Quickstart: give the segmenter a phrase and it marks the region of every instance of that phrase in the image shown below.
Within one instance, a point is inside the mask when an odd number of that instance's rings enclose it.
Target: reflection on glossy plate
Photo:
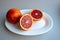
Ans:
[[[5,25],[7,28],[9,30],[14,33],[21,35],[31,35],[29,36],[34,35],[38,35],[43,34],[49,31],[49,29],[50,31],[53,26],[53,20],[52,19],[47,13],[43,12],[44,14],[44,19],[43,19],[39,21],[34,22],[31,29],[26,31],[24,31],[20,29],[18,24],[13,24],[9,23],[6,19],[5,21]],[[20,11],[24,14],[31,12],[30,11],[32,10],[30,9],[24,9]]]

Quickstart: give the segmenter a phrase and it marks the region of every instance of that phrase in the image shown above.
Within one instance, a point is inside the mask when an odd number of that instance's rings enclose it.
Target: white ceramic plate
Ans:
[[[49,31],[49,29],[50,31],[53,26],[53,21],[51,17],[51,15],[50,17],[47,13],[43,12],[44,16],[45,15],[44,19],[43,19],[39,21],[34,22],[31,29],[26,31],[21,30],[18,26],[20,25],[16,24],[12,24],[10,23],[6,20],[5,19],[5,24],[8,30],[9,30],[14,33],[21,35],[38,35],[43,34]],[[32,10],[30,9],[24,9],[20,11],[24,14],[31,12],[30,11]]]

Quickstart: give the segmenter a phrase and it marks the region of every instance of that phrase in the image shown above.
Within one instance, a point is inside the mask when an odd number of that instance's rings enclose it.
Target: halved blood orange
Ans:
[[[43,15],[42,11],[37,9],[33,9],[32,11],[31,9],[30,15],[32,16],[33,20],[36,20],[34,21],[39,20],[43,17]]]
[[[22,30],[27,30],[31,28],[32,26],[33,21],[32,17],[28,14],[24,14],[21,18],[19,24],[20,22],[20,28],[24,29]]]

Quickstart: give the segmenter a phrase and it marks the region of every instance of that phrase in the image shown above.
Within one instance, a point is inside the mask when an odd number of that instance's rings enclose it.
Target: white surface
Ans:
[[[53,26],[53,20],[52,19],[47,13],[43,12],[45,16],[44,19],[43,19],[39,21],[34,22],[32,28],[30,30],[26,31],[21,30],[17,27],[20,25],[16,24],[12,24],[10,23],[6,20],[5,19],[5,24],[8,30],[9,30],[14,33],[21,35],[38,35],[48,32],[50,29],[51,31],[51,29]],[[29,13],[31,9],[24,9],[20,11],[24,14],[27,13]]]

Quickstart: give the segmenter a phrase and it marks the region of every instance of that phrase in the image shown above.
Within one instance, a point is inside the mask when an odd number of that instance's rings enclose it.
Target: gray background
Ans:
[[[0,40],[60,40],[60,1],[58,0],[0,0]],[[20,9],[25,9],[34,8],[38,8],[49,14],[53,19],[54,23],[53,27],[49,32],[42,35],[36,36],[29,36],[31,37],[27,36],[23,36],[17,35],[7,30],[4,24],[5,19],[6,15],[6,13],[10,8],[14,8],[12,7],[16,7]]]

